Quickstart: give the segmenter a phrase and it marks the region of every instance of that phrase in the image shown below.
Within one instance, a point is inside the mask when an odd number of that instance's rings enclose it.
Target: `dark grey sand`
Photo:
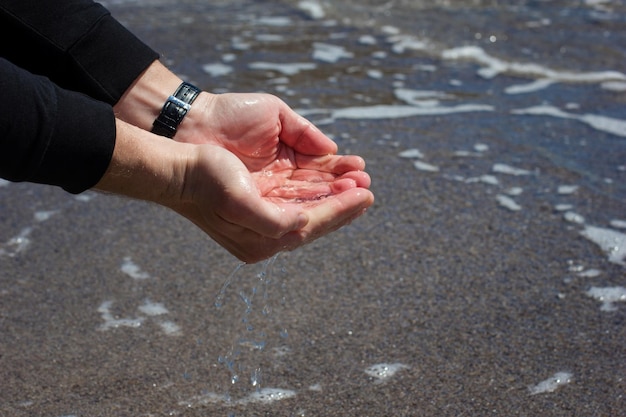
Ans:
[[[184,219],[161,207],[89,192],[77,197],[51,187],[23,184],[0,184],[0,416],[530,416],[626,416],[626,270],[622,261],[626,214],[626,138],[607,131],[608,122],[592,125],[588,119],[512,114],[511,110],[548,104],[572,115],[593,114],[624,120],[624,94],[601,88],[600,82],[561,83],[523,95],[505,95],[506,87],[530,83],[540,76],[504,74],[488,79],[476,74],[482,66],[474,61],[440,59],[433,51],[395,50],[401,42],[387,25],[392,23],[407,44],[428,37],[442,50],[474,44],[507,62],[520,61],[578,73],[624,69],[624,2],[608,2],[608,12],[590,4],[570,7],[568,1],[495,7],[485,2],[471,6],[366,5],[325,5],[325,16],[313,18],[315,7],[277,2],[165,2],[110,2],[115,14],[160,51],[178,72],[209,91],[264,91],[280,95],[292,106],[305,112],[339,143],[342,152],[361,154],[367,162],[377,200],[367,214],[349,226],[292,253],[280,254],[272,264],[245,265],[230,276],[239,263]],[[393,93],[399,89],[438,92],[441,103],[412,103],[416,106],[492,105],[492,110],[396,118],[404,103]],[[334,117],[331,110],[390,104],[388,117],[346,118]],[[333,63],[312,58],[315,42],[339,45],[352,54]],[[253,63],[316,63],[316,68],[292,74],[253,69]],[[481,38],[508,35],[508,47]],[[583,235],[584,231],[600,233],[608,247]],[[232,68],[222,76],[212,75],[217,62]],[[544,33],[525,30],[524,22],[539,22]],[[503,172],[497,166],[527,170],[524,176]],[[417,148],[423,157],[400,157],[401,152]],[[570,53],[557,54],[557,36]],[[615,301],[595,298],[602,290]],[[438,168],[428,172],[418,161]]]

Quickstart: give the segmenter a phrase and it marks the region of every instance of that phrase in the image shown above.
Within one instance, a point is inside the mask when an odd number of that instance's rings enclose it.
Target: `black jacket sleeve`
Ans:
[[[0,177],[13,181],[26,181],[57,185],[72,193],[78,193],[94,186],[107,169],[115,146],[115,120],[112,107],[137,77],[158,57],[157,53],[143,43],[114,19],[104,7],[90,0],[0,0],[0,92],[3,96],[0,102]]]
[[[107,9],[91,0],[0,0],[0,56],[33,73],[46,76],[63,88],[81,92],[110,104],[115,104],[130,85],[159,55],[113,18]]]
[[[4,98],[0,104],[0,176],[11,181],[24,181],[57,185],[72,193],[79,193],[94,186],[105,172],[110,162],[115,142],[115,119],[111,106],[82,94],[59,88],[45,77],[33,75],[0,57],[0,90]]]

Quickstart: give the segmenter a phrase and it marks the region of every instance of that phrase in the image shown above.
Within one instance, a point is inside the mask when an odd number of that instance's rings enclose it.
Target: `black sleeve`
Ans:
[[[94,186],[105,172],[110,162],[115,144],[115,120],[112,107],[140,74],[157,58],[158,54],[142,42],[112,17],[106,8],[91,0],[0,0],[0,94],[0,177],[13,181],[26,181],[57,185],[72,193],[78,193]]]
[[[0,56],[33,73],[46,76],[63,88],[84,93],[92,97],[110,104],[116,103],[128,87],[154,60],[158,59],[159,55],[113,18],[107,9],[91,0],[0,0]]]
[[[0,57],[0,90],[4,98],[0,103],[0,177],[13,181],[26,181],[60,186],[72,193],[79,193],[94,186],[105,172],[110,162],[115,144],[115,119],[112,107],[108,104],[91,98],[83,94],[61,89],[45,77],[33,75]]]

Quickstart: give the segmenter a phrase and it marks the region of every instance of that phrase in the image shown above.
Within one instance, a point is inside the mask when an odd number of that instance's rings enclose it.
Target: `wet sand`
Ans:
[[[310,54],[267,36],[268,50],[240,49],[255,36],[241,30],[255,20],[254,33],[281,34],[294,28],[258,16],[285,16],[285,4],[247,5],[216,4],[214,8],[238,23],[209,26],[199,33],[200,3],[185,2],[176,10],[157,4],[141,15],[130,1],[111,6],[138,33],[161,48],[176,68],[207,90],[266,91],[277,94],[309,116],[339,143],[342,152],[361,154],[367,162],[377,200],[367,214],[349,226],[296,251],[279,255],[271,264],[246,265],[237,270],[238,262],[185,220],[161,207],[95,193],[73,196],[47,186],[1,183],[0,197],[0,416],[485,416],[626,416],[626,272],[623,259],[625,204],[624,138],[575,119],[510,113],[502,107],[529,108],[539,102],[526,96],[505,105],[494,92],[522,82],[509,76],[487,80],[476,76],[477,63],[446,63],[427,55],[407,53],[372,63],[366,58],[378,49],[389,50],[398,43],[379,43],[363,52],[365,33],[384,38],[378,27],[362,34],[352,25],[334,26],[330,39],[356,55],[324,66],[288,75],[251,69],[249,62],[303,62]],[[407,104],[392,94],[399,88],[452,94],[433,107],[441,110],[469,104],[494,107],[490,110],[398,117],[399,107],[388,117],[339,118],[332,110]],[[303,19],[295,38],[315,42],[325,19],[310,19],[304,9],[292,8],[291,20]],[[602,103],[609,93],[584,94],[596,85],[557,90],[584,106],[587,100]],[[233,75],[215,76],[201,66],[218,62],[233,68]],[[604,114],[599,107],[587,112],[620,119],[607,100]],[[541,97],[565,111],[567,107],[548,90]],[[566,138],[578,146],[550,145],[553,138]],[[579,145],[580,139],[595,140],[596,147]],[[213,52],[201,56],[194,44]],[[194,30],[176,31],[177,24]]]

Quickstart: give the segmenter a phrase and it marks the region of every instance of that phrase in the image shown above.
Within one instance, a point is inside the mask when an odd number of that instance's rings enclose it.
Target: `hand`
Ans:
[[[247,262],[254,262],[271,256],[279,251],[292,249],[339,228],[360,215],[373,203],[374,197],[369,190],[370,178],[363,170],[366,164],[359,156],[338,156],[336,144],[277,97],[265,94],[230,94],[214,95],[204,92],[195,101],[179,128],[174,140],[203,146],[194,147],[194,157],[186,164],[182,199],[177,204],[165,203],[196,224],[237,257]],[[182,81],[156,60],[153,65],[140,77],[114,107],[119,118],[148,131],[165,98]]]
[[[193,195],[187,200],[197,202],[212,200],[215,211],[193,210],[183,213],[221,244],[242,260],[255,261],[266,258],[281,250],[292,249],[343,226],[364,212],[373,202],[373,195],[367,190],[371,180],[363,170],[365,165],[363,159],[357,156],[338,156],[336,144],[305,119],[297,114],[278,98],[267,94],[234,94],[212,95],[203,93],[193,106],[202,110],[203,115],[184,122],[184,127],[177,133],[176,140],[213,145],[202,148],[193,171],[195,177],[186,181]],[[210,187],[206,187],[206,177],[221,179]],[[220,147],[230,152],[220,152]],[[207,162],[215,158],[220,161]]]
[[[203,145],[195,148],[195,155],[187,166],[184,190],[180,203],[170,207],[196,224],[222,246],[241,260],[252,263],[269,257],[280,251],[291,250],[341,227],[360,215],[373,203],[373,195],[366,189],[355,186],[355,181],[350,173],[338,177],[299,167],[288,159],[282,160],[276,170],[251,173],[238,157],[221,147],[213,145]],[[310,163],[319,164],[329,170],[340,171],[340,167],[332,165],[332,159],[327,156]],[[364,173],[358,181],[365,183],[370,181]]]
[[[236,155],[220,146],[183,144],[150,133],[118,119],[117,139],[110,167],[95,188],[100,190],[158,203],[172,209],[189,219],[230,252],[245,262],[257,262],[281,251],[294,249],[348,223],[373,203],[373,194],[355,183],[369,185],[369,178],[366,173],[343,172],[346,168],[332,155],[304,158],[297,163],[293,159],[285,158],[276,163],[268,164],[274,169],[252,173]]]

